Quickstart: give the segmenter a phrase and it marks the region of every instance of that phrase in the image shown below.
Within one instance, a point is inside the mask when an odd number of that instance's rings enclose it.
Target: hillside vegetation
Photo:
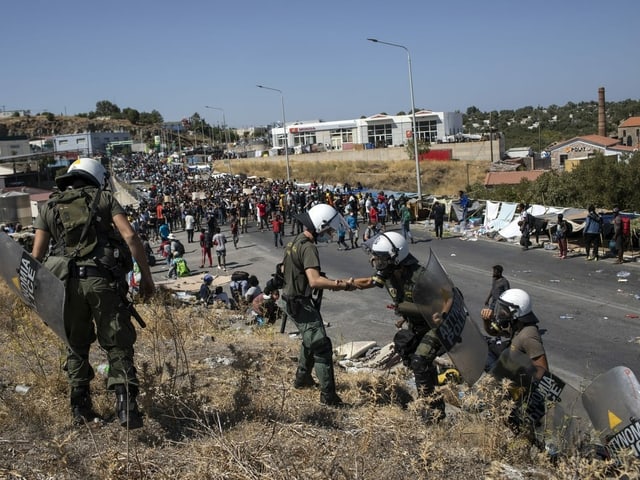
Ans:
[[[319,391],[292,389],[299,342],[268,327],[254,328],[246,326],[242,317],[212,308],[176,305],[163,295],[138,309],[149,325],[139,333],[135,356],[141,379],[140,401],[146,415],[143,429],[126,432],[114,418],[114,396],[105,389],[105,378],[99,376],[91,383],[95,407],[107,422],[71,427],[70,423],[68,389],[62,365],[64,357],[62,343],[0,283],[0,347],[4,355],[0,373],[0,478],[15,479],[235,479],[295,480],[300,479],[355,480],[382,479],[537,479],[602,478],[625,471],[637,479],[638,465],[631,458],[615,471],[610,464],[579,454],[560,458],[552,463],[545,453],[508,428],[505,420],[513,404],[506,399],[505,386],[488,383],[473,393],[456,384],[446,385],[439,390],[449,404],[447,420],[434,426],[422,422],[422,401],[409,401],[416,393],[406,369],[351,373],[337,367],[338,392],[350,407],[335,409],[319,405]],[[105,355],[96,347],[89,358],[95,367],[105,361]],[[458,401],[458,390],[467,391],[462,404]]]

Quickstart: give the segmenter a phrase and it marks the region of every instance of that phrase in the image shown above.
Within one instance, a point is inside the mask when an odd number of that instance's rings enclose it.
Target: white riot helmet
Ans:
[[[66,173],[60,176],[55,179],[57,185],[60,190],[63,190],[73,183],[74,177],[80,177],[87,181],[90,184],[100,188],[106,187],[109,176],[109,173],[100,162],[91,158],[79,158],[70,165]]]
[[[532,309],[531,299],[528,293],[521,289],[508,289],[500,295],[498,302],[498,307],[506,312],[509,312],[512,319],[517,319],[523,317],[528,314],[531,313]]]
[[[330,229],[337,230],[341,225],[345,227],[346,223],[342,215],[334,208],[327,204],[317,204],[310,209],[306,214],[302,214],[300,220],[304,225],[311,229],[318,242],[327,241],[331,234]]]
[[[404,237],[400,234],[396,232],[390,232],[386,233],[381,233],[372,238],[368,243],[367,248],[371,254],[382,259],[386,259],[389,264],[394,265],[399,265],[402,261],[406,259],[409,254],[409,247]]]

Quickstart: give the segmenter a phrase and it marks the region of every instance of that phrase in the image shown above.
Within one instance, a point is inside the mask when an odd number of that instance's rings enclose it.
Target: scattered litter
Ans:
[[[235,363],[236,359],[235,358],[225,357],[219,357],[213,358],[209,357],[204,359],[204,363],[209,367],[213,367],[217,364],[221,364],[227,366],[229,366]]]
[[[552,280],[548,280],[552,283],[558,283],[561,281],[557,279],[550,279]]]
[[[640,300],[640,294],[634,294],[634,298],[637,300]]]
[[[628,343],[633,343],[640,344],[640,337],[634,337],[630,339],[629,338]]]
[[[574,317],[574,316],[567,314],[563,314],[565,315],[560,315],[559,319],[573,319]]]
[[[603,320],[608,320],[608,318],[609,317],[605,316],[604,315]]]
[[[627,318],[631,318],[635,319],[636,318],[640,318],[640,316],[636,314],[626,314],[625,317]]]
[[[626,278],[618,278],[618,282],[621,283],[625,283],[629,280]]]
[[[454,253],[452,253],[451,256],[454,257],[457,255]]]
[[[105,376],[107,376],[109,371],[109,364],[107,363],[102,363],[96,367],[97,372],[102,375]]]
[[[630,272],[626,271],[619,271],[616,276],[619,278],[626,278],[630,276]]]
[[[30,389],[30,387],[26,385],[16,385],[15,389],[16,393],[22,394],[26,394]]]

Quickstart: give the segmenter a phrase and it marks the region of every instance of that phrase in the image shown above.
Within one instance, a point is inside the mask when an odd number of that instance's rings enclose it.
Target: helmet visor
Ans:
[[[497,320],[501,323],[511,321],[517,317],[518,306],[508,302],[499,299],[496,305],[496,309],[495,316]]]
[[[325,234],[330,236],[337,230],[342,226],[344,229],[348,228],[346,221],[342,215],[336,210],[335,214],[327,220],[325,220],[317,231],[317,234],[320,235]]]

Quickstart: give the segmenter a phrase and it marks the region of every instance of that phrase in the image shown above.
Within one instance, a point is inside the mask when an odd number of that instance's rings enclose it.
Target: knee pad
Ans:
[[[430,367],[430,363],[426,357],[420,355],[412,354],[409,367],[414,373],[426,373]]]
[[[316,359],[316,361],[320,361],[324,360],[330,363],[332,362],[332,343],[329,337],[323,337],[311,343],[310,349],[313,355]]]

